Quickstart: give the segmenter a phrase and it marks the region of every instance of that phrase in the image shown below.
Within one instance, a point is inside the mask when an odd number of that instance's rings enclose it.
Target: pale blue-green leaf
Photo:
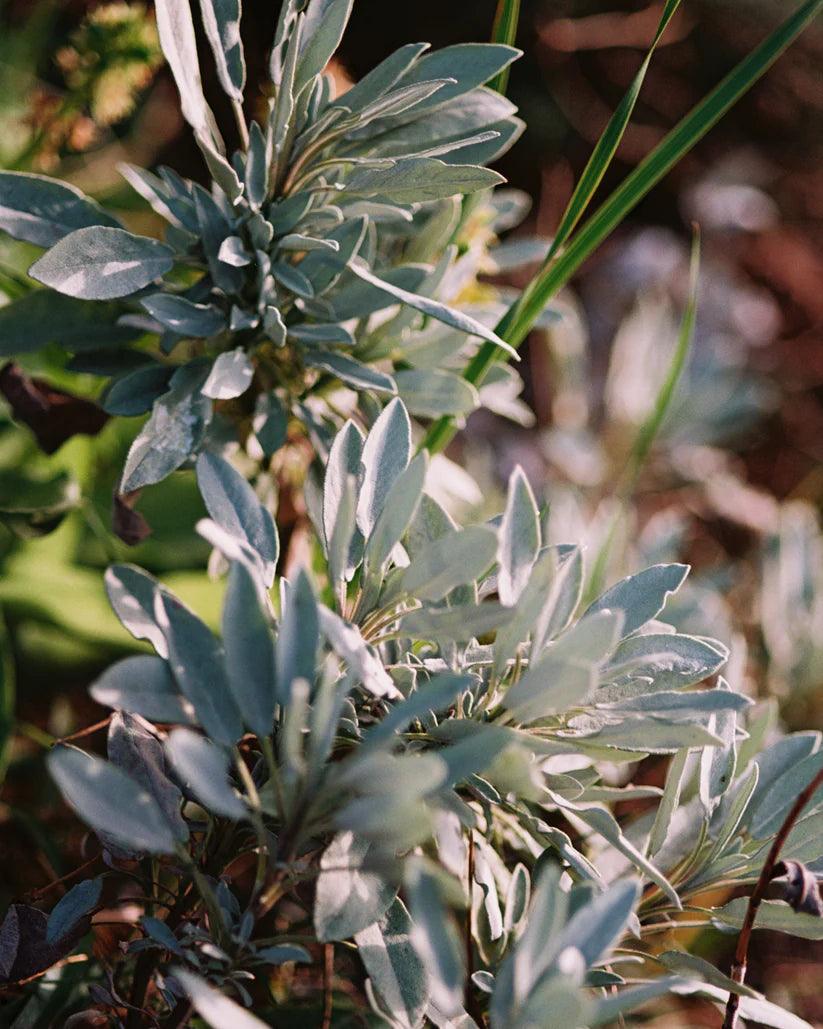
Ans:
[[[517,602],[527,583],[540,547],[540,527],[536,502],[530,485],[522,469],[518,465],[509,478],[507,500],[499,531],[498,574],[498,591],[502,604],[510,606]]]
[[[619,610],[612,611],[605,609],[588,618],[576,621],[552,642],[547,647],[545,653],[558,661],[577,661],[599,666],[613,651],[620,638],[623,622],[623,612]]]
[[[526,128],[526,123],[521,119],[515,117],[491,124],[488,131],[471,138],[471,140],[459,145],[441,145],[444,162],[449,163],[457,163],[477,165],[489,165],[494,163],[510,149],[520,139]]]
[[[266,335],[276,346],[281,347],[285,345],[287,337],[287,329],[282,317],[280,310],[274,306],[267,306],[264,313],[263,322],[264,331]]]
[[[492,530],[484,526],[471,526],[464,529],[451,532],[433,541],[414,557],[401,579],[401,588],[417,599],[424,601],[437,601],[443,599],[456,587],[475,582],[493,565],[497,551],[497,536]]]
[[[197,481],[203,500],[212,519],[220,526],[247,546],[259,559],[263,580],[266,586],[272,586],[279,553],[279,541],[273,517],[246,480],[230,463],[212,452],[203,452],[197,460]]]
[[[650,718],[642,722],[642,732],[637,720],[631,719],[615,724],[605,724],[595,732],[575,737],[576,745],[586,751],[592,746],[598,751],[605,747],[641,754],[658,753],[662,754],[675,752],[685,747],[717,747],[723,742],[707,729],[696,723],[680,721],[676,722]]]
[[[125,628],[138,640],[148,640],[161,658],[168,658],[168,651],[164,634],[157,622],[154,611],[155,597],[163,587],[152,575],[133,565],[116,564],[107,568],[104,579],[105,587],[112,609]]]
[[[548,643],[559,635],[570,623],[579,604],[583,588],[583,570],[582,549],[577,546],[560,545],[551,551],[556,554],[557,570],[551,581],[551,586],[545,597],[534,624],[532,636],[532,656],[539,654]]]
[[[259,736],[267,736],[272,730],[276,698],[275,650],[269,615],[264,605],[266,600],[253,574],[243,563],[237,562],[231,567],[222,612],[222,638],[225,651],[228,681],[238,707],[246,725]]]
[[[728,653],[724,647],[715,641],[709,642],[701,638],[677,634],[649,634],[625,639],[616,650],[611,661],[602,672],[603,681],[610,682],[625,676],[640,679],[646,677],[652,679],[654,685],[641,691],[648,692],[650,688],[661,690],[670,690],[695,685],[718,671],[727,660]],[[602,700],[621,699],[620,695],[612,697],[613,689],[606,688]],[[623,687],[616,687],[619,694]],[[630,696],[632,687],[627,687]]]
[[[415,106],[435,93],[446,84],[454,84],[455,80],[451,79],[439,79],[399,87],[374,100],[366,105],[357,113],[357,129],[377,118],[387,118],[404,112]]]
[[[303,679],[310,684],[314,682],[320,629],[318,607],[311,583],[305,571],[301,570],[293,584],[281,579],[281,619],[276,651],[277,697],[280,704],[284,706],[288,705],[295,679]]]
[[[252,120],[249,130],[249,147],[246,160],[245,179],[245,192],[250,204],[255,208],[259,208],[266,198],[269,186],[269,176],[272,157],[266,136],[257,121]]]
[[[277,245],[281,250],[299,252],[323,251],[337,253],[339,249],[339,243],[331,239],[323,239],[306,236],[298,233],[291,233],[282,237],[277,241]]]
[[[191,365],[181,367],[172,377],[170,390],[155,402],[151,415],[129,450],[123,471],[120,492],[127,493],[158,482],[177,469],[198,450],[212,416],[212,402],[200,392],[207,375],[207,366]]]
[[[446,47],[426,55],[418,60],[399,82],[404,85],[439,78],[452,78],[456,80],[454,84],[445,86],[426,106],[431,109],[437,108],[485,83],[511,64],[522,53],[517,48],[499,44],[466,43]]]
[[[639,986],[614,992],[607,997],[598,999],[594,1009],[590,1014],[587,1026],[612,1025],[617,1018],[628,1012],[632,1011],[661,996],[673,992],[673,988],[686,981],[679,977],[664,977]]]
[[[240,0],[200,0],[200,7],[205,31],[214,56],[218,75],[221,85],[229,97],[238,102],[242,102],[246,73],[244,54],[240,31],[241,7]]]
[[[253,426],[255,436],[265,456],[271,457],[285,444],[288,432],[288,412],[276,393],[272,392],[259,395],[256,401]]]
[[[376,868],[369,868],[370,843],[348,831],[336,835],[322,855],[320,862],[320,873],[317,878],[313,917],[317,939],[324,942],[348,939],[371,926],[383,917],[397,895],[397,886],[388,881]]]
[[[410,940],[413,924],[403,903],[397,898],[379,921],[355,935],[359,955],[377,993],[402,1029],[416,1029],[421,1024],[431,996],[427,972]]]
[[[103,226],[95,226],[77,230],[64,237],[31,266],[29,273],[34,279],[66,295],[86,300],[106,300],[127,296],[137,292],[172,269],[173,253],[170,248],[156,240],[131,234],[122,229]]]
[[[208,377],[201,390],[205,396],[218,400],[232,399],[241,396],[250,387],[254,373],[254,368],[248,356],[241,346],[233,350],[224,352],[217,356]]]
[[[242,239],[238,236],[228,236],[223,240],[218,251],[218,260],[233,267],[245,267],[252,263],[253,256],[246,247]]]
[[[447,1016],[456,1016],[462,1011],[465,973],[460,938],[448,913],[434,877],[419,866],[413,865],[405,879],[413,925],[411,935],[412,943],[428,973],[431,1002]]]
[[[374,648],[365,641],[358,628],[324,606],[320,604],[317,608],[320,628],[331,647],[341,660],[345,662],[354,677],[372,696],[383,697],[400,697],[399,692]]]
[[[583,704],[596,688],[597,682],[596,666],[588,662],[556,660],[550,651],[528,668],[506,694],[503,703],[518,723],[525,724]]]
[[[353,0],[311,0],[305,11],[301,52],[298,61],[295,76],[294,93],[297,97],[303,88],[317,75],[321,73],[336,50],[341,40],[352,10]]]
[[[200,150],[213,181],[224,193],[232,205],[236,205],[243,195],[243,185],[233,165],[218,150],[212,141],[213,135],[202,132],[195,132],[195,140]]]
[[[679,589],[689,572],[689,566],[679,564],[661,565],[651,566],[640,573],[625,578],[613,586],[603,594],[588,608],[583,617],[604,609],[618,609],[625,612],[624,636],[628,636],[635,632],[652,619],[656,618],[664,608],[668,597]]]
[[[420,417],[435,418],[447,414],[460,417],[468,415],[480,405],[480,399],[477,390],[463,378],[452,372],[436,369],[427,370],[417,369],[408,369],[396,372],[394,378],[399,394],[410,412]]]
[[[474,637],[480,637],[492,632],[505,625],[513,616],[512,610],[493,603],[486,603],[476,606],[470,605],[453,608],[425,607],[412,611],[401,619],[398,635],[442,642],[465,642]]]
[[[509,345],[483,324],[466,314],[430,298],[419,295],[394,285],[385,278],[377,277],[370,272],[364,262],[354,258],[348,267],[359,278],[395,300],[413,308],[423,314],[442,322],[471,336],[478,336],[495,344],[513,355],[514,351]],[[339,315],[339,306],[335,307]]]
[[[192,704],[198,720],[210,737],[217,742],[231,747],[242,734],[242,722],[228,683],[222,648],[207,626],[176,598],[158,592],[155,599],[155,619],[165,634],[171,670],[179,688]]]
[[[407,71],[428,45],[424,43],[414,43],[405,45],[392,53],[335,100],[335,104],[343,106],[355,114],[391,89],[403,73]]]
[[[349,269],[344,273],[336,290],[332,302],[335,317],[341,322],[354,318],[362,318],[395,305],[399,302],[398,297],[384,287],[387,283],[392,287],[398,287],[405,291],[413,291],[419,289],[426,280],[429,268],[418,264],[404,264],[387,270],[377,284],[365,281]]]
[[[15,238],[44,247],[50,247],[75,230],[95,226],[117,227],[120,223],[75,187],[48,177],[28,173],[1,171],[0,176],[0,229]]]
[[[113,381],[105,395],[102,406],[107,413],[128,417],[144,414],[151,409],[156,399],[168,391],[170,378],[173,373],[173,368],[153,363],[139,368]]]
[[[84,880],[71,887],[50,912],[46,928],[46,942],[52,944],[69,935],[79,923],[96,909],[102,895],[103,877]]]
[[[297,944],[287,943],[261,948],[255,952],[255,958],[271,965],[280,965],[288,962],[305,963],[312,963],[313,959],[310,953],[303,947]]]
[[[470,676],[443,672],[427,683],[419,685],[407,699],[399,701],[377,724],[365,733],[361,749],[379,746],[392,740],[395,734],[403,732],[410,724],[431,712],[439,713],[449,706],[460,693],[469,689],[477,681]]]
[[[49,769],[64,798],[90,826],[126,847],[140,852],[159,853],[174,853],[175,841],[172,830],[152,796],[121,770],[108,762],[73,748],[61,747],[51,752],[48,758]]]
[[[379,515],[383,509],[389,492],[395,480],[408,465],[411,453],[411,427],[408,414],[401,400],[395,398],[387,406],[376,421],[365,442],[362,453],[363,477],[358,501],[357,523],[365,537],[369,536]]]
[[[141,329],[116,323],[124,311],[117,303],[90,303],[69,297],[48,289],[33,289],[25,295],[0,308],[0,356],[13,356],[36,351],[50,343],[57,343],[72,352],[94,349],[115,348],[135,340],[143,334]]]
[[[333,343],[348,346],[353,346],[355,341],[351,332],[342,325],[337,323],[321,324],[313,324],[304,323],[288,327],[288,334],[291,338],[311,344],[324,343]]]
[[[672,757],[667,774],[663,795],[659,802],[646,849],[647,856],[653,858],[665,843],[674,814],[679,805],[689,753],[685,748],[680,750]]]
[[[286,288],[301,298],[310,299],[316,295],[312,282],[300,269],[285,261],[277,261],[272,263],[271,272],[274,278]]]
[[[330,351],[307,351],[304,355],[304,364],[323,370],[358,390],[371,390],[392,395],[397,394],[397,385],[392,377],[346,355]]]
[[[182,727],[172,731],[166,742],[166,749],[171,762],[184,786],[195,796],[205,809],[217,815],[235,820],[245,818],[246,806],[228,780],[228,756],[225,751],[191,730]]]
[[[701,980],[727,991],[750,997],[760,997],[757,991],[743,983],[738,983],[718,970],[714,965],[697,955],[678,950],[671,950],[660,954],[657,958],[668,970],[685,978]]]
[[[773,835],[780,827],[789,810],[799,794],[812,780],[823,767],[823,751],[819,751],[799,761],[786,771],[754,800],[749,812],[748,823],[751,835],[758,839],[765,839]],[[823,786],[809,802],[809,807],[815,806],[823,800]]]
[[[182,986],[199,1016],[213,1029],[269,1029],[268,1024],[255,1016],[208,984],[204,979],[183,968],[176,967],[171,970],[174,977]]]
[[[181,296],[165,293],[156,293],[141,300],[141,306],[157,321],[166,328],[180,335],[196,337],[208,337],[226,329],[226,318],[224,313],[212,305],[195,303]]]
[[[197,52],[196,39],[192,20],[189,0],[155,0],[155,14],[161,47],[174,77],[180,96],[183,116],[197,134],[219,141],[214,118],[204,98]]]
[[[719,712],[743,712],[753,703],[749,698],[721,689],[708,689],[688,692],[660,691],[649,694],[629,698],[610,704],[598,705],[602,710],[652,716],[697,719]]]
[[[364,443],[364,437],[354,422],[348,419],[336,436],[331,447],[324,477],[323,492],[323,527],[328,548],[338,520],[341,504],[347,481],[352,477],[357,486],[362,474],[362,465],[361,461]],[[356,562],[360,560],[359,555],[352,554],[352,559]],[[360,543],[362,547],[362,537]]]
[[[139,715],[154,722],[175,723],[190,723],[194,721],[194,711],[191,705],[179,692],[165,660],[153,655],[137,655],[122,659],[111,666],[96,679],[89,688],[90,694],[98,704]]]
[[[385,502],[366,541],[364,553],[365,575],[375,574],[380,575],[395,546],[402,538],[411,523],[421,499],[428,467],[428,453],[424,451],[414,457],[408,466],[397,476],[386,495]]]
[[[488,169],[467,165],[448,164],[435,158],[421,158],[410,157],[397,160],[391,167],[357,168],[346,182],[346,191],[353,195],[384,198],[396,203],[411,203],[437,200],[456,195],[464,195],[491,188],[505,181],[501,175]]]
[[[744,996],[740,998],[738,1012],[741,1017],[758,1025],[767,1026],[773,1029],[813,1029],[811,1024],[777,1005],[762,998]],[[708,983],[698,984],[691,982],[684,983],[682,979],[678,982],[674,982],[671,987],[672,992],[688,996],[695,995],[708,997],[725,1006],[728,999],[728,991]]]
[[[528,870],[524,864],[518,862],[512,873],[505,899],[503,925],[504,930],[507,934],[516,933],[523,924],[529,905],[531,893],[531,881]]]

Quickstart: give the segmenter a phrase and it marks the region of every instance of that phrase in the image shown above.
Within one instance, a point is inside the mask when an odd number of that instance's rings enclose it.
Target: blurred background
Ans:
[[[823,729],[823,290],[823,25],[815,25],[640,206],[582,272],[523,350],[524,405],[510,403],[510,419],[480,411],[452,447],[472,476],[461,484],[463,504],[478,511],[519,462],[551,511],[551,533],[564,542],[583,540],[595,554],[608,533],[626,455],[667,371],[687,291],[692,224],[699,223],[703,241],[699,315],[691,357],[674,406],[611,547],[610,579],[643,562],[684,558],[695,568],[688,590],[677,597],[679,627],[733,641],[733,676],[773,720],[794,729]],[[111,559],[129,559],[161,575],[201,613],[216,619],[219,588],[206,576],[207,546],[191,531],[202,510],[190,475],[173,476],[140,501],[153,535],[128,549],[109,533],[112,489],[138,420],[121,418],[93,439],[78,436],[47,457],[0,406],[0,629],[5,637],[0,714],[0,908],[62,874],[83,851],[80,830],[68,823],[42,771],[42,755],[50,743],[104,718],[84,689],[100,669],[133,645],[107,610],[99,573]],[[189,178],[204,179],[199,153],[180,116],[174,86],[160,58],[150,4],[0,0],[0,167],[61,176],[118,210],[131,228],[152,234],[155,221],[117,172],[118,163],[165,164]],[[498,168],[532,203],[524,220],[491,245],[476,292],[523,285],[540,258],[593,146],[643,59],[663,6],[646,0],[523,0],[518,44],[525,54],[512,71],[509,94],[528,128]],[[686,0],[653,60],[633,123],[602,188],[606,195],[691,107],[786,15],[786,0]],[[342,89],[403,43],[425,39],[435,46],[490,37],[495,0],[418,0],[412,5],[356,0],[352,22],[333,71]],[[814,1024],[823,1025],[823,997],[812,969],[823,960],[823,946],[761,934],[749,980]],[[261,78],[279,5],[271,0],[244,0],[244,38],[251,83]],[[91,397],[98,381],[83,375],[82,361],[50,353],[22,362],[28,370]],[[24,293],[32,249],[0,238],[0,303]],[[280,471],[279,521],[293,552],[299,549],[302,512],[289,487],[302,473],[285,458]],[[717,1025],[714,1008],[697,1006],[653,1015],[655,1026]],[[709,929],[696,946],[722,962],[730,943]],[[220,118],[221,92],[207,79],[206,91]],[[0,339],[0,355],[13,355],[16,341]]]

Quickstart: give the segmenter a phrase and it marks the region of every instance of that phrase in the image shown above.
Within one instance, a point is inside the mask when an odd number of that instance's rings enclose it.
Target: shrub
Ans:
[[[700,924],[740,933],[743,959],[752,921],[810,938],[823,936],[813,872],[823,857],[818,804],[796,821],[820,778],[820,741],[813,733],[770,738],[768,722],[721,672],[729,653],[721,641],[680,632],[660,617],[689,572],[682,564],[655,564],[602,591],[579,546],[554,544],[522,470],[513,472],[500,516],[461,527],[431,493],[430,456],[474,407],[493,358],[519,342],[586,253],[818,11],[808,2],[669,139],[641,175],[574,233],[629,119],[648,61],[595,152],[540,273],[493,330],[478,311],[438,299],[477,257],[453,245],[473,215],[494,226],[488,192],[500,178],[485,168],[521,131],[511,104],[483,83],[502,83],[515,51],[504,43],[459,46],[424,56],[422,45],[404,47],[337,99],[323,71],[345,28],[352,0],[287,0],[280,15],[270,67],[273,91],[264,120],[246,123],[239,4],[202,2],[205,30],[236,117],[241,148],[229,157],[203,95],[188,4],[158,0],[159,37],[213,181],[211,191],[162,170],[124,169],[127,179],[168,223],[164,242],[128,233],[113,217],[66,185],[35,176],[0,173],[0,225],[15,237],[48,248],[30,272],[44,286],[1,309],[0,321],[13,338],[83,347],[111,343],[123,369],[106,388],[105,407],[114,416],[151,413],[129,453],[118,492],[129,495],[191,464],[209,516],[197,525],[227,577],[220,638],[164,585],[134,565],[116,564],[105,575],[110,603],[127,631],[154,649],[114,663],[90,688],[95,701],[112,708],[106,760],[67,744],[52,751],[48,766],[64,798],[98,836],[100,874],[76,882],[49,913],[14,904],[0,929],[0,976],[12,983],[36,975],[75,949],[97,912],[139,902],[143,913],[116,961],[91,960],[63,1010],[128,1026],[186,1024],[194,1012],[217,1029],[264,1024],[243,1007],[281,1021],[499,1027],[606,1025],[665,993],[739,999],[740,1013],[768,1026],[803,1024],[747,987],[739,961],[730,978],[696,954],[657,947],[659,935]],[[307,436],[314,452],[305,498],[314,536],[313,565],[276,582],[280,547],[275,517],[235,464],[254,471],[285,445],[289,431]],[[19,416],[32,422],[31,392],[48,388],[6,368]],[[670,756],[664,789],[631,782],[638,761]],[[633,451],[636,473],[665,411],[665,395]],[[787,879],[782,900],[762,900],[770,875]],[[677,350],[681,364],[695,311],[691,300]],[[753,902],[729,892],[757,881]],[[424,438],[411,416],[436,420]],[[669,1],[661,15],[661,33],[679,5]],[[771,842],[783,826],[783,862]],[[496,226],[512,222],[499,200]],[[95,370],[110,375],[108,351]]]

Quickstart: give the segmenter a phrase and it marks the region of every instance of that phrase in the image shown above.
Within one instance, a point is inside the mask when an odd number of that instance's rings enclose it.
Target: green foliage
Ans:
[[[164,169],[123,173],[167,224],[165,243],[122,230],[107,214],[66,186],[30,175],[0,175],[0,226],[26,242],[49,247],[30,273],[48,288],[14,300],[0,314],[27,352],[56,343],[75,354],[84,347],[84,326],[124,351],[138,339],[159,353],[116,374],[104,404],[115,415],[149,414],[124,463],[119,491],[124,495],[192,466],[208,517],[196,526],[213,551],[210,570],[226,577],[220,632],[169,587],[133,564],[112,564],[104,579],[112,609],[135,645],[155,651],[123,656],[90,686],[92,698],[111,708],[106,760],[64,743],[48,757],[52,778],[66,801],[97,835],[106,871],[75,884],[49,915],[16,904],[0,929],[0,976],[14,982],[22,940],[35,934],[50,946],[46,967],[67,955],[108,897],[132,897],[147,906],[111,975],[94,961],[73,997],[155,1023],[186,1024],[190,1005],[204,1023],[222,1029],[277,1023],[286,1010],[303,1024],[316,1014],[321,993],[326,1025],[342,1001],[364,1020],[411,1028],[606,1025],[665,993],[693,993],[723,1002],[730,990],[744,994],[740,1010],[767,1025],[804,1025],[693,954],[658,953],[653,940],[688,909],[700,925],[742,925],[741,898],[706,909],[714,890],[752,883],[796,795],[823,766],[817,732],[765,739],[765,726],[734,681],[717,677],[730,657],[723,642],[679,628],[675,613],[689,567],[657,561],[601,591],[605,567],[589,568],[582,546],[551,536],[523,469],[515,468],[502,510],[482,523],[459,526],[434,496],[432,463],[413,418],[464,417],[483,399],[477,390],[490,350],[518,345],[546,302],[597,242],[779,52],[820,5],[808,4],[673,134],[616,196],[572,235],[622,137],[648,66],[645,63],[588,165],[545,266],[496,335],[487,312],[446,303],[459,294],[456,240],[469,197],[488,191],[501,180],[485,167],[520,131],[512,106],[484,83],[501,88],[516,51],[502,42],[467,44],[424,55],[423,45],[404,47],[337,99],[323,70],[340,42],[353,0],[285,0],[274,37],[267,118],[248,124],[243,106],[246,66],[239,35],[240,3],[201,0],[205,34],[235,116],[241,148],[229,154],[203,92],[190,4],[157,0],[158,33],[212,181],[211,191]],[[292,562],[285,575],[264,469],[297,424],[314,454],[304,493],[310,561]],[[823,868],[822,798],[788,834],[786,857]],[[693,287],[676,361],[634,464],[647,455],[683,366],[697,303]],[[758,923],[818,939],[814,916],[781,902],[764,904]],[[474,198],[490,230],[513,225],[523,212],[516,196]],[[817,541],[786,524],[769,560],[800,563]],[[653,754],[670,761],[665,788],[633,785],[635,764]],[[796,575],[778,602],[798,601],[817,614],[816,580]],[[512,41],[518,4],[501,3],[496,37]],[[108,376],[111,365],[92,355],[84,368]],[[306,965],[306,978],[279,974],[282,965]],[[511,379],[504,373],[495,382],[512,404]],[[679,4],[665,6],[656,43]]]

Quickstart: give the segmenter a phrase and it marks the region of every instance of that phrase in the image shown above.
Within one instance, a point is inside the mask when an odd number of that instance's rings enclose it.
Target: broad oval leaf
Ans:
[[[0,228],[16,239],[44,247],[51,247],[63,238],[76,230],[96,226],[119,227],[117,221],[75,187],[48,177],[29,173],[2,171],[0,175]]]
[[[323,942],[348,939],[377,922],[384,915],[397,894],[397,887],[383,877],[376,868],[372,871],[368,866],[370,844],[349,831],[336,835],[321,857],[314,906],[314,924],[318,939]]]
[[[154,655],[136,655],[118,661],[99,676],[89,688],[90,694],[97,703],[116,709],[139,715],[154,722],[185,724],[195,722],[194,710],[190,702],[180,694],[166,661]]]
[[[227,753],[190,729],[180,728],[173,731],[166,742],[166,748],[172,764],[186,787],[209,812],[234,820],[243,819],[246,814],[245,805],[228,781],[228,758]]]

